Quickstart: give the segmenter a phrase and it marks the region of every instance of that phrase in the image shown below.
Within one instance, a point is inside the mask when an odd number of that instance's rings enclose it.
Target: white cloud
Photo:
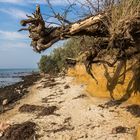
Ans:
[[[40,4],[45,4],[46,2],[46,0],[26,0],[26,3],[25,0],[0,0],[0,3],[6,3],[19,4],[23,4],[23,5],[28,3],[32,3],[37,4],[37,3]]]
[[[11,8],[7,9],[1,8],[0,11],[1,12],[5,13],[15,18],[20,19],[27,18],[26,14],[30,15],[30,14],[26,12],[15,8]]]
[[[24,4],[22,5],[29,4],[47,4],[47,1],[46,3],[47,0],[26,0],[26,3],[25,0],[0,0],[0,3],[6,3],[19,4]],[[51,4],[56,5],[63,5],[67,3],[67,0],[50,0]],[[75,0],[71,0],[73,1]]]
[[[27,36],[24,34],[22,34],[18,32],[12,32],[0,30],[0,39],[12,40],[23,39],[27,39]]]
[[[38,4],[46,4],[46,0],[28,0],[27,3]]]
[[[31,44],[22,42],[16,41],[17,42],[9,41],[10,42],[6,43],[3,42],[0,47],[0,52],[3,51],[3,52],[7,52],[7,51],[11,52],[11,50],[16,49],[14,50],[21,49],[25,49],[29,48],[30,45]]]
[[[23,0],[0,0],[1,3],[19,3]]]
[[[25,0],[27,1],[23,0],[0,0],[0,3],[8,3],[21,5],[34,4],[47,4],[47,0]],[[69,4],[68,1],[68,0],[50,0],[50,3],[53,5],[65,5]],[[71,3],[77,3],[77,5],[79,1],[80,2],[83,3],[86,1],[84,0],[78,0],[78,2],[77,1],[75,0],[69,0]]]
[[[13,42],[14,41],[10,41],[7,43],[3,43],[1,49],[3,48],[4,50],[4,47],[6,51],[7,50],[15,48],[26,48],[30,46],[30,44],[19,41]]]

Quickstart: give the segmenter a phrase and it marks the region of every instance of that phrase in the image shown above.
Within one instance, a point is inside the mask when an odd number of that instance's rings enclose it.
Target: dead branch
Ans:
[[[61,40],[72,37],[72,36],[81,35],[91,35],[95,36],[102,33],[103,31],[98,27],[100,24],[100,28],[102,24],[103,25],[102,21],[105,16],[104,14],[101,14],[81,20],[75,23],[71,23],[66,20],[60,18],[63,18],[59,15],[56,15],[57,17],[59,16],[59,19],[63,20],[63,21],[68,23],[68,25],[60,27],[54,27],[46,28],[45,25],[45,21],[44,21],[40,12],[40,8],[41,7],[37,6],[36,10],[32,17],[29,17],[29,19],[21,21],[21,25],[24,26],[29,25],[27,29],[29,30],[30,38],[32,38],[32,42],[34,42],[30,45],[34,44],[33,47],[37,52],[40,52],[50,47],[56,42],[60,40]],[[89,27],[94,26],[91,28]]]

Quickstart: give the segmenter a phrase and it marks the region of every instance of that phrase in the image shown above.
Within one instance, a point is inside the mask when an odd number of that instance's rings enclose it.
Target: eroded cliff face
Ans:
[[[103,65],[94,65],[92,69],[95,76],[98,81],[98,85],[96,82],[89,74],[87,74],[85,67],[81,64],[77,64],[75,67],[71,68],[69,68],[68,73],[68,75],[76,77],[76,82],[85,84],[86,86],[86,90],[89,94],[93,96],[107,98],[111,98],[110,96],[110,92],[107,88],[107,80],[105,76],[105,69]],[[128,71],[125,78],[124,83],[125,84],[117,84],[114,89],[113,91],[113,95],[115,99],[119,99],[125,94],[127,94],[127,90],[129,86],[130,81],[132,77],[132,71]],[[135,95],[133,91],[131,94],[131,97],[126,101],[130,103],[140,104],[140,95],[138,91]],[[109,68],[109,73],[111,77],[113,74],[114,69],[113,68]]]

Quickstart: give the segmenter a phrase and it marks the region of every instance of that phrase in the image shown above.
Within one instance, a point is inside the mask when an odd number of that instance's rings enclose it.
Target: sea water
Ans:
[[[21,76],[25,76],[31,74],[33,73],[31,72],[35,72],[38,70],[36,69],[0,69],[0,87],[3,87],[14,84],[18,82],[22,81]]]

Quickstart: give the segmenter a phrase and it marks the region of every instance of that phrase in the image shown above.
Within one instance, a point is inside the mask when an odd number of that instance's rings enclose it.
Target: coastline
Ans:
[[[25,95],[29,92],[28,89],[30,87],[33,85],[35,85],[33,84],[41,78],[41,77],[39,73],[33,73],[25,76],[21,76],[19,77],[23,80],[14,84],[3,87],[0,88],[0,113],[2,113],[11,108],[13,108],[16,102],[17,101],[19,100]]]
[[[132,105],[124,103],[119,106],[106,106],[106,104],[110,99],[106,99],[94,97],[90,97],[84,88],[84,84],[73,84],[74,78],[65,76],[66,77],[54,77],[46,76],[37,81],[34,85],[30,86],[29,93],[26,97],[21,99],[14,107],[14,108],[0,115],[0,119],[2,123],[6,123],[8,128],[0,135],[2,135],[1,140],[25,140],[25,136],[31,140],[83,140],[106,140],[104,139],[113,140],[135,140],[138,126],[139,126],[140,118],[127,111],[128,106]],[[31,133],[29,136],[29,132]]]

